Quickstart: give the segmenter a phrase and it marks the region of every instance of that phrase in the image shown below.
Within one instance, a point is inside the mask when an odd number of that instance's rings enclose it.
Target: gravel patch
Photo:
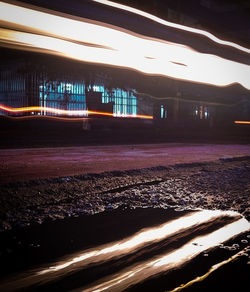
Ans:
[[[199,208],[208,209],[234,210],[240,212],[249,220],[250,214],[249,198],[250,194],[250,156],[239,159],[228,158],[206,163],[199,163],[179,164],[167,167],[163,166],[125,171],[116,171],[97,174],[89,174],[65,177],[18,182],[0,185],[0,231],[8,230],[41,223],[48,220],[56,220],[74,216],[75,217],[85,214],[94,214],[108,210],[112,210],[119,207],[136,208],[154,207],[167,209],[174,208],[179,211]]]

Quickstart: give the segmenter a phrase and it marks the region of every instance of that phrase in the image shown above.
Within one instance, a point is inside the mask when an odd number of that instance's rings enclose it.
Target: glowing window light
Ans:
[[[93,91],[97,92],[101,92],[104,93],[104,86],[102,85],[94,85],[93,87]]]
[[[40,94],[39,93],[40,103],[39,101],[40,106],[49,107],[59,108],[71,110],[86,110],[86,101],[84,88],[84,84],[75,84],[68,82],[67,83],[63,82],[54,81],[46,82],[44,80],[44,84],[39,86]],[[58,113],[47,112],[45,110],[40,112],[45,115],[49,114],[51,115],[55,115]],[[78,87],[79,89],[79,93],[76,93]],[[83,113],[79,112],[79,116]]]
[[[162,119],[166,119],[167,117],[167,113],[166,106],[162,105],[160,107],[160,118]]]
[[[133,90],[126,90],[119,88],[113,88],[111,92],[106,91],[105,89],[102,96],[102,102],[105,103],[113,102],[114,103],[113,112],[115,116],[120,117],[126,117],[129,115],[136,115],[137,113],[137,98],[134,94],[135,92],[134,88]],[[133,106],[130,105],[133,103]]]
[[[70,83],[66,83],[66,90],[71,90],[72,88],[72,84]]]
[[[161,117],[163,120],[164,116],[164,107],[165,106],[161,105]]]

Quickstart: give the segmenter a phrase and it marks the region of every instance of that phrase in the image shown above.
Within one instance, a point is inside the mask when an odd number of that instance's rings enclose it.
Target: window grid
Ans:
[[[104,86],[94,86],[93,88],[95,92],[96,91],[102,92],[102,103],[107,103],[112,102],[114,103],[113,112],[115,115],[120,116],[129,114],[130,115],[136,115],[137,113],[137,99],[135,95],[135,90],[125,90],[118,88],[117,88],[110,90],[104,89]]]
[[[39,85],[40,97],[40,106],[46,107],[50,107],[55,108],[67,110],[86,110],[86,104],[85,87],[83,83],[56,82],[50,82],[49,84],[44,82],[43,85]],[[47,113],[45,109],[41,114],[52,115],[57,115],[52,113]]]
[[[77,83],[52,81],[48,82],[44,80],[39,86],[36,82],[36,76],[31,76],[31,85],[30,86],[26,84],[26,76],[18,75],[9,71],[1,72],[0,87],[0,103],[14,107],[30,106],[27,96],[31,96],[34,101],[38,97],[38,104],[42,107],[49,107],[70,110],[86,110],[87,108],[86,102],[85,85],[83,81]],[[126,90],[118,88],[114,88],[110,90],[99,84],[95,84],[92,88],[94,91],[102,93],[102,103],[113,103],[113,114],[119,116],[128,115],[137,115],[137,98],[135,95],[135,90]],[[46,115],[57,115],[55,114],[46,112],[46,110],[42,110],[39,114]],[[36,90],[38,87],[38,93]]]
[[[9,71],[5,71],[0,73],[0,103],[1,103],[8,106],[17,107],[22,107],[25,103],[26,98],[25,85],[25,78],[19,75],[13,73]],[[8,113],[1,111],[0,110],[0,114],[8,115]]]

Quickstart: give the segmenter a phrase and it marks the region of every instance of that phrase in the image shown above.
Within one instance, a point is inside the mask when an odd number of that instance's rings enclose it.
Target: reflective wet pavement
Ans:
[[[234,287],[246,287],[249,268],[249,230],[250,226],[249,222],[236,212],[228,211],[205,210],[185,211],[178,212],[171,209],[166,210],[157,208],[120,209],[89,216],[83,216],[60,221],[48,222],[38,226],[28,227],[21,230],[13,230],[1,234],[1,270],[0,290],[5,291],[11,291],[22,287],[29,291],[67,291],[75,289],[81,291],[121,291],[127,289],[134,291],[164,291],[176,289],[181,289],[181,284],[192,282],[188,289],[203,289],[198,291],[204,291],[204,283],[210,282],[207,286],[216,289],[221,285],[228,290]],[[225,275],[235,275],[241,278],[232,286],[231,279]],[[201,281],[197,281],[197,276],[202,277],[212,269],[213,271]]]

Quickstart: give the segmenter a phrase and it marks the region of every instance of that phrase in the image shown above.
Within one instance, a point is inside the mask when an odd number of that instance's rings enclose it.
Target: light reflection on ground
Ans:
[[[152,246],[159,249],[158,254],[145,260],[137,260],[117,273],[109,275],[102,279],[97,280],[88,287],[79,288],[80,290],[89,291],[120,291],[136,284],[142,282],[151,277],[160,274],[178,267],[190,261],[201,253],[215,247],[224,242],[244,232],[250,230],[250,223],[237,212],[230,211],[208,210],[200,210],[186,214],[176,219],[167,222],[159,226],[145,229],[133,235],[122,240],[99,246],[89,250],[69,256],[65,259],[45,267],[41,267],[18,275],[0,284],[0,289],[6,291],[29,287],[32,285],[43,285],[53,281],[57,281],[67,276],[82,270],[100,265],[105,264],[111,261],[122,261],[124,257],[135,255],[140,251],[145,255],[150,254]],[[173,241],[177,241],[175,248],[170,250],[166,249],[162,250],[162,242],[167,243]],[[178,245],[178,240],[185,242]]]
[[[141,263],[140,264],[119,273],[114,276],[113,275],[102,283],[98,285],[85,290],[83,291],[103,291],[107,290],[112,291],[120,291],[138,283],[150,277],[177,267],[189,261],[202,252],[214,247],[219,244],[242,232],[248,231],[250,227],[250,223],[246,219],[242,218],[205,236],[197,237],[178,249],[152,260]]]

